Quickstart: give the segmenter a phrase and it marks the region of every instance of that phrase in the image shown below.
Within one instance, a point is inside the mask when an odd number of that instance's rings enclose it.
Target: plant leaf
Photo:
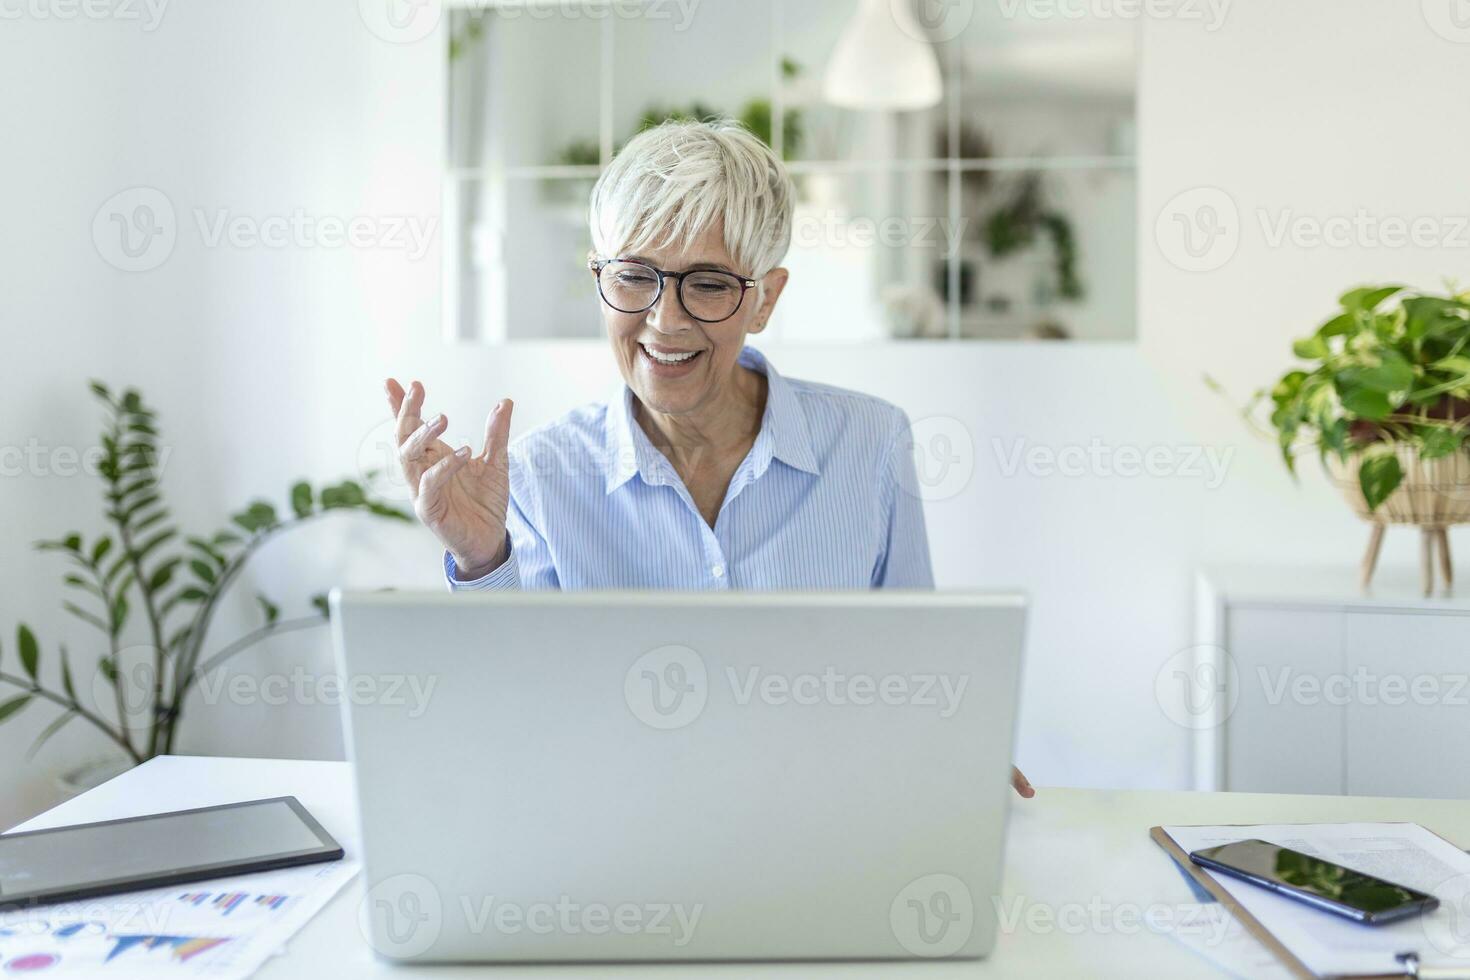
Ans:
[[[1348,291],[1340,297],[1340,303],[1346,310],[1372,312],[1382,301],[1404,289],[1403,285],[1389,285],[1376,287],[1362,287]]]
[[[179,564],[180,558],[171,558],[156,568],[149,579],[149,591],[154,592],[160,591],[168,585],[172,578],[175,567]]]
[[[100,618],[68,601],[63,601],[62,605],[65,610],[80,619],[88,623],[103,632],[110,634],[112,629]]]
[[[1360,418],[1376,421],[1384,419],[1390,412],[1392,407],[1385,393],[1362,388],[1352,388],[1340,395],[1344,409]]]
[[[34,682],[37,677],[39,657],[39,647],[34,635],[28,626],[24,624],[20,624],[17,629],[17,641],[18,651],[22,666],[26,673]]]
[[[1346,312],[1333,317],[1319,327],[1316,335],[1324,341],[1332,337],[1351,333],[1356,325],[1356,315],[1352,312]]]
[[[1417,296],[1403,301],[1402,305],[1405,313],[1405,332],[1412,339],[1424,338],[1449,331],[1463,330],[1466,326],[1464,305],[1455,300],[1437,297]]]
[[[1359,469],[1359,482],[1370,512],[1376,509],[1401,483],[1403,476],[1402,468],[1396,455],[1387,452],[1378,455],[1370,456],[1364,459]]]
[[[1293,353],[1299,358],[1307,360],[1322,360],[1330,356],[1330,351],[1325,340],[1318,336],[1313,336],[1295,341],[1293,345]]]
[[[277,621],[279,614],[279,608],[267,598],[263,595],[257,594],[257,599],[262,608],[266,617],[267,625],[272,625]]]
[[[79,714],[74,710],[69,710],[61,714],[45,727],[33,742],[27,753],[27,761],[33,760],[39,750],[46,741]]]
[[[382,517],[405,521],[413,520],[412,515],[405,511],[387,504],[376,501],[369,501],[366,505],[369,512]]]
[[[188,537],[187,544],[206,555],[222,569],[228,562],[224,555],[217,550],[209,541],[196,537]]]
[[[1464,441],[1465,433],[1445,426],[1420,427],[1423,443],[1418,453],[1422,459],[1432,459],[1447,456],[1459,450]]]
[[[316,594],[311,597],[311,605],[325,618],[330,618],[330,608],[326,594]]]
[[[126,623],[129,607],[125,593],[119,593],[116,597],[111,610],[113,630],[119,632]]]
[[[127,508],[122,512],[121,516],[124,523],[131,521],[132,517],[139,512],[157,503],[160,499],[158,494],[151,493],[129,504]]]
[[[177,531],[173,529],[167,529],[157,533],[137,548],[136,559],[140,563],[162,544],[176,536]]]
[[[196,576],[202,580],[207,584],[214,585],[216,581],[216,577],[214,569],[207,563],[199,559],[193,559],[189,561],[189,566]]]
[[[171,651],[180,649],[182,642],[189,634],[192,628],[192,624],[186,624],[178,629],[170,636],[166,642],[167,649]]]
[[[1412,366],[1403,356],[1391,348],[1385,348],[1378,351],[1379,363],[1373,366],[1346,369],[1340,373],[1349,379],[1349,383],[1387,394],[1407,390],[1413,385],[1414,375]]]
[[[321,495],[323,509],[349,508],[363,505],[366,499],[362,487],[353,481],[343,481],[342,483],[324,488]]]
[[[73,573],[68,573],[63,578],[64,583],[70,586],[82,589],[92,595],[103,598],[103,594],[94,583],[80,576]]]
[[[32,695],[28,694],[23,694],[0,704],[0,722],[3,722],[22,708],[32,699]]]
[[[70,669],[67,649],[63,644],[60,648],[62,682],[64,691],[73,702],[78,702],[74,686],[72,674]]]
[[[169,514],[167,508],[160,508],[159,510],[141,519],[134,522],[132,526],[135,533],[141,533],[161,521],[167,518]]]
[[[309,516],[313,510],[313,496],[312,489],[309,483],[302,481],[296,483],[291,489],[291,502],[295,516],[303,518]]]
[[[271,527],[277,523],[277,517],[274,509],[270,504],[263,501],[256,501],[245,510],[231,517],[234,523],[252,534]]]
[[[111,549],[112,545],[112,541],[108,536],[103,536],[96,541],[92,550],[91,561],[93,565],[98,565]]]

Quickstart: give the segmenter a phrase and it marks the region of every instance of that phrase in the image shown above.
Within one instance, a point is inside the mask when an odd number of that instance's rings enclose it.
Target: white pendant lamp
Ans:
[[[942,99],[942,80],[938,61],[924,30],[911,9],[911,0],[859,0],[857,11],[840,38],[829,61],[823,83],[823,97],[832,104],[849,109],[900,111],[926,109],[937,105]]]

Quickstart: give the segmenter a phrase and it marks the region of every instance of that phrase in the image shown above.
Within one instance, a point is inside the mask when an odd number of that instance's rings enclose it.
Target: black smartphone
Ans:
[[[343,856],[343,849],[294,797],[282,797],[49,829],[0,835],[0,910],[47,904],[338,859]]]
[[[1191,852],[1190,858],[1196,864],[1270,889],[1285,896],[1365,924],[1383,924],[1432,910],[1440,901],[1431,895],[1258,839],[1251,839]]]

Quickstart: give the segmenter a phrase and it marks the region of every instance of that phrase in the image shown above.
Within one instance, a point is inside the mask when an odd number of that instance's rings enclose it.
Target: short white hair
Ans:
[[[634,137],[613,160],[592,191],[588,218],[594,248],[600,257],[613,258],[692,241],[722,221],[724,245],[743,273],[759,279],[778,266],[790,248],[795,192],[789,172],[770,147],[738,122],[725,119],[704,122],[666,122]]]

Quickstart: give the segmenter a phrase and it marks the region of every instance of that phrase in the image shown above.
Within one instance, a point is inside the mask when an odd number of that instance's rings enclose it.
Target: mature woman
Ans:
[[[591,195],[592,272],[606,330],[625,384],[606,403],[587,405],[508,444],[513,403],[502,399],[489,414],[484,451],[455,450],[441,439],[449,423],[443,414],[423,420],[424,388],[387,380],[387,395],[396,416],[400,459],[419,516],[445,545],[445,576],[456,591],[526,588],[781,589],[931,588],[933,583],[921,504],[915,495],[908,420],[902,410],[873,396],[784,377],[745,340],[765,328],[789,278],[780,262],[791,244],[794,190],[786,168],[765,144],[735,123],[668,123],[632,139],[601,177]]]

